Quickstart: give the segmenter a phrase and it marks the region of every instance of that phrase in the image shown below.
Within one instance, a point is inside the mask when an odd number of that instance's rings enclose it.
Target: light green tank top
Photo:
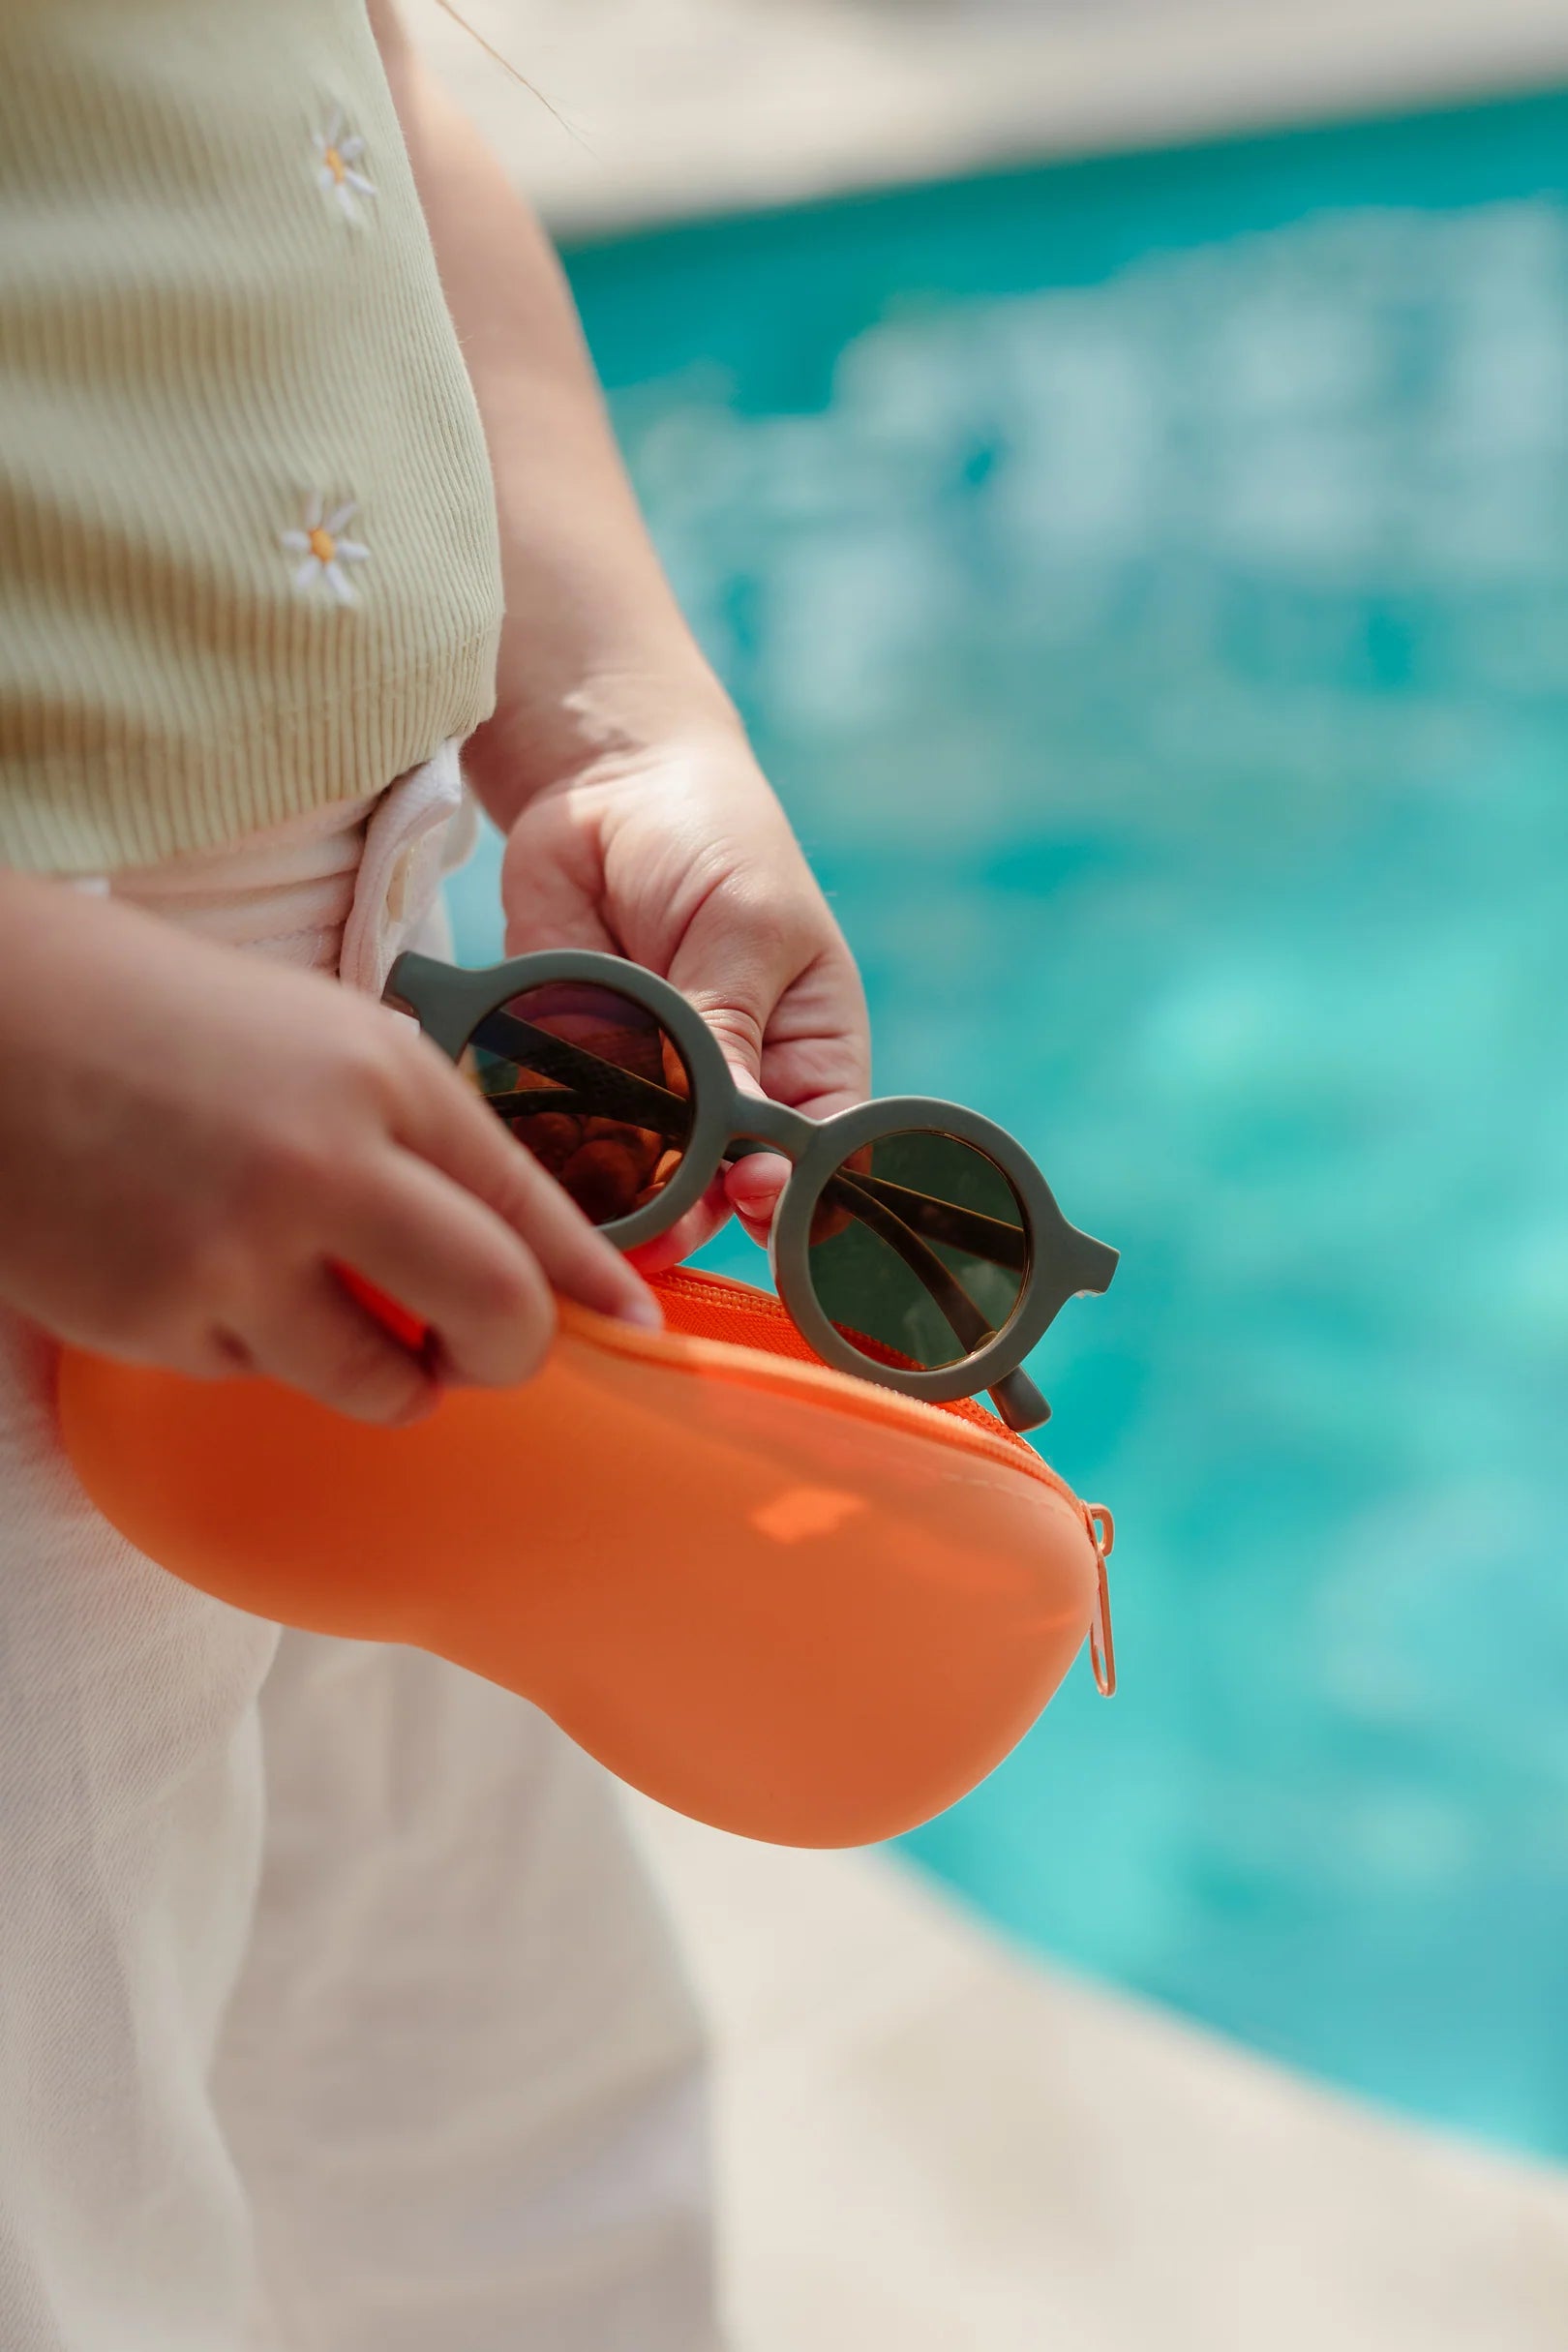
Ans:
[[[0,0],[0,863],[61,872],[104,871],[222,842],[331,800],[377,789],[491,710],[501,595],[493,491],[481,430],[363,0]]]

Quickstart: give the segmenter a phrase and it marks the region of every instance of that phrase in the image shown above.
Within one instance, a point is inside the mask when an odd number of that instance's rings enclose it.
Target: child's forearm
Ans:
[[[372,12],[451,307],[480,405],[497,483],[506,597],[498,715],[471,747],[469,770],[493,816],[505,827],[534,792],[622,747],[633,756],[670,738],[736,729],[735,714],[678,612],[626,479],[562,273],[542,228],[461,112],[418,64],[387,0],[372,0]]]

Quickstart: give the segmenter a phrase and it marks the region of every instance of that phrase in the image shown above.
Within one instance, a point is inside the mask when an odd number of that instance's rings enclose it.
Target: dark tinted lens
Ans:
[[[630,999],[600,985],[564,982],[534,988],[514,997],[477,1027],[460,1064],[493,1107],[596,1225],[619,1221],[657,1196],[679,1166],[691,1130],[690,1077],[680,1054],[653,1015]]]
[[[874,1356],[889,1352],[925,1370],[953,1365],[975,1354],[1010,1320],[1028,1276],[1030,1254],[1024,1211],[1009,1178],[985,1153],[951,1136],[925,1131],[889,1134],[853,1156],[825,1188],[813,1220],[809,1264],[818,1302],[843,1336]]]

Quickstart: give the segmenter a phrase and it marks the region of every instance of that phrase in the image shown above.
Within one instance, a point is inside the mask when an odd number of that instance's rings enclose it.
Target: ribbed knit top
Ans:
[[[363,0],[0,0],[0,862],[40,870],[98,873],[231,840],[243,832],[385,784],[491,710],[501,592],[493,487],[474,404]]]

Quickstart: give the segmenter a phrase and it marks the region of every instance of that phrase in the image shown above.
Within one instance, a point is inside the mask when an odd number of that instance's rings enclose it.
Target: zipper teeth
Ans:
[[[982,1449],[988,1458],[1040,1477],[1082,1514],[1084,1508],[1066,1480],[1024,1440],[994,1436],[967,1416],[949,1413],[942,1405],[890,1389],[883,1393],[897,1398],[899,1405],[914,1408],[949,1432],[956,1424],[968,1431],[975,1445]],[[727,1278],[677,1269],[657,1278],[656,1287],[707,1298],[723,1295],[742,1302],[750,1313],[762,1312],[794,1328],[793,1322],[780,1302],[768,1293]],[[815,1363],[817,1359],[778,1358],[782,1362],[798,1361]]]

